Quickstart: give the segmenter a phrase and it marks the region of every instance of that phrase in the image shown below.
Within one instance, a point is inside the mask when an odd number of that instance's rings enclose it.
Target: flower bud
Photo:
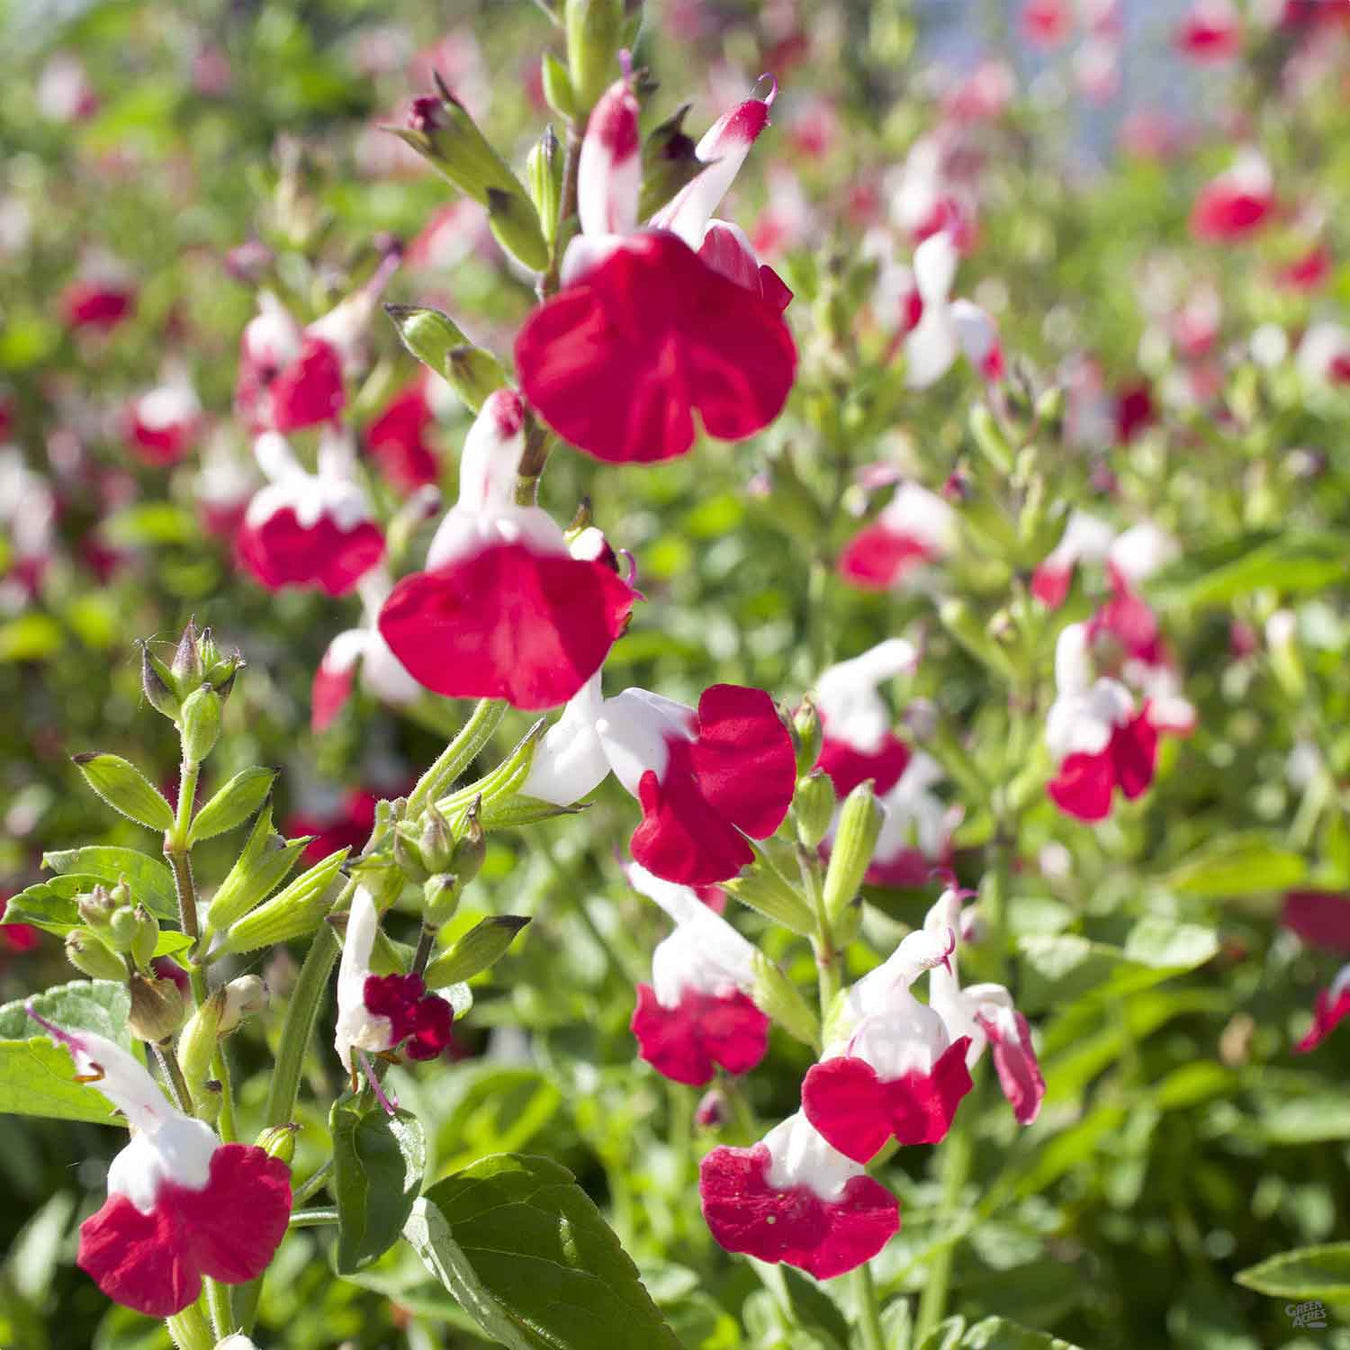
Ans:
[[[77,970],[93,979],[103,979],[121,982],[127,979],[127,970],[124,961],[105,943],[95,934],[87,930],[75,929],[68,934],[65,940],[66,957]]]
[[[256,1137],[255,1146],[263,1149],[269,1157],[278,1158],[289,1167],[293,1160],[295,1149],[295,1139],[300,1127],[296,1122],[267,1127]]]
[[[524,196],[519,184],[509,168],[482,134],[467,111],[437,75],[435,79],[438,94],[416,99],[411,106],[406,129],[390,129],[425,158],[448,180],[463,193],[482,205],[487,205],[489,190]]]
[[[463,835],[455,845],[451,865],[462,886],[476,878],[486,857],[486,837],[481,821],[481,800],[476,800],[465,817]]]
[[[159,938],[159,923],[155,916],[143,905],[137,904],[133,912],[134,926],[130,948],[130,953],[135,964],[139,969],[148,970],[155,953]]]
[[[213,690],[202,686],[190,694],[183,703],[179,721],[184,761],[190,765],[199,764],[208,756],[219,736],[221,725],[221,699]]]
[[[754,981],[751,997],[758,1008],[791,1036],[809,1046],[818,1047],[820,1042],[820,1029],[817,1017],[810,1009],[796,985],[771,961],[760,952],[756,952],[754,958]]]
[[[498,243],[524,266],[536,272],[543,272],[549,265],[549,252],[536,208],[527,196],[517,191],[504,191],[494,188],[488,190],[487,199],[489,226]]]
[[[408,880],[418,884],[425,883],[431,875],[424,862],[418,845],[414,838],[415,828],[412,822],[400,821],[394,828],[392,850],[394,859],[400,871]]]
[[[836,798],[832,781],[824,771],[816,769],[798,781],[793,803],[793,809],[799,841],[808,849],[815,849],[824,837],[832,820]]]
[[[423,820],[418,840],[418,850],[421,860],[430,874],[458,872],[455,863],[457,846],[449,825],[442,813],[432,804],[428,808]]]
[[[249,974],[229,981],[222,989],[224,997],[219,1026],[219,1033],[224,1036],[236,1029],[246,1017],[262,1010],[267,1006],[267,988],[260,976]]]
[[[578,115],[588,114],[613,79],[624,32],[624,0],[566,0],[564,16],[569,75]]]
[[[432,989],[465,981],[491,966],[507,951],[515,937],[531,920],[523,916],[501,915],[484,919],[426,967],[424,979],[427,988]]]
[[[301,837],[287,841],[274,834],[272,828],[272,807],[270,802],[259,815],[241,854],[213,897],[207,912],[207,927],[219,931],[247,913],[287,877],[311,838]]]
[[[575,117],[576,103],[569,75],[565,66],[551,53],[546,52],[541,60],[541,79],[545,101],[558,116],[569,121]]]
[[[133,1034],[140,1039],[157,1043],[169,1039],[182,1024],[185,1011],[185,1003],[177,986],[172,980],[147,977],[133,972],[130,983],[131,1008],[128,1021]]]
[[[545,241],[551,249],[556,239],[563,188],[564,155],[557,137],[550,124],[528,155],[526,169],[526,181]]]
[[[448,922],[456,913],[463,887],[459,879],[452,874],[439,874],[428,877],[423,885],[423,919],[429,926],[438,927]]]
[[[875,796],[872,782],[868,780],[855,787],[843,804],[824,883],[823,900],[827,919],[833,925],[857,894],[870,864],[884,816],[883,811]]]
[[[1052,385],[1043,391],[1038,397],[1035,404],[1035,414],[1042,427],[1053,433],[1057,433],[1063,421],[1065,410],[1065,396],[1063,388],[1057,385]]]
[[[504,366],[492,353],[473,345],[463,345],[452,348],[449,353],[446,377],[456,394],[469,410],[476,415],[491,394],[509,383]]]
[[[817,921],[810,905],[800,893],[770,862],[761,847],[756,847],[756,863],[734,878],[722,883],[724,890],[734,898],[800,936],[813,936],[817,931]]]
[[[819,714],[810,696],[806,694],[793,717],[791,729],[796,750],[798,775],[803,777],[809,774],[816,764],[822,747],[823,733]]]
[[[343,848],[328,856],[293,880],[287,887],[230,926],[222,944],[222,950],[230,952],[247,952],[304,936],[314,931],[327,913],[331,902],[330,891],[350,850]]]
[[[224,989],[217,989],[199,1006],[188,1020],[177,1043],[176,1054],[185,1079],[195,1094],[199,1086],[207,1079],[219,1040],[221,1018],[225,1003]]]
[[[108,945],[120,953],[130,953],[138,930],[138,926],[134,909],[130,904],[122,904],[115,908],[109,919],[105,936]]]
[[[720,1127],[727,1118],[726,1101],[720,1089],[711,1087],[701,1098],[695,1110],[694,1122],[700,1129],[714,1129]]]
[[[972,407],[969,417],[969,429],[977,447],[998,472],[1005,475],[1011,473],[1013,466],[1013,451],[991,410],[985,403],[977,403]]]
[[[142,689],[147,700],[158,712],[171,719],[177,718],[181,704],[175,689],[176,681],[169,667],[152,654],[148,643],[141,642],[142,662]]]
[[[176,648],[171,667],[171,672],[178,690],[185,692],[197,687],[203,678],[203,668],[198,647],[199,635],[194,620],[190,619],[181,636]]]
[[[106,929],[118,906],[118,901],[114,900],[107,888],[100,884],[95,886],[92,892],[77,899],[77,909],[82,921],[97,932]]]

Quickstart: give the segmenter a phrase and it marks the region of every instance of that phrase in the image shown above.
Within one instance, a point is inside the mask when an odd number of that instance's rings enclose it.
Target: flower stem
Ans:
[[[329,1158],[322,1164],[298,1187],[293,1190],[293,1204],[299,1205],[310,1198],[323,1188],[334,1166],[333,1158]]]
[[[408,798],[406,818],[414,819],[440,794],[442,789],[462,774],[486,743],[505,714],[506,704],[502,701],[482,699],[476,705],[468,720],[454,738],[421,777]]]
[[[292,1212],[289,1221],[289,1228],[299,1228],[312,1227],[336,1224],[339,1218],[337,1207],[321,1207]]]
[[[978,1080],[964,1111],[958,1112],[942,1149],[942,1190],[938,1223],[945,1229],[957,1224],[964,1190],[969,1177],[973,1154],[972,1124],[975,1118],[973,1106],[979,1100],[980,1084]],[[942,1320],[945,1314],[955,1248],[955,1240],[945,1242],[934,1254],[926,1283],[921,1295],[913,1339],[913,1344],[920,1345]]]
[[[166,1319],[166,1326],[177,1350],[210,1350],[217,1343],[199,1303],[193,1303],[178,1313]]]
[[[232,1334],[236,1329],[230,1289],[225,1285],[209,1277],[204,1277],[203,1282],[216,1338],[219,1341]]]
[[[152,1047],[162,1072],[170,1084],[179,1110],[189,1114],[193,1112],[193,1099],[172,1046],[155,1043]]]
[[[862,1350],[887,1350],[881,1321],[879,1301],[869,1262],[865,1262],[854,1270],[851,1277],[853,1285],[861,1333]]]

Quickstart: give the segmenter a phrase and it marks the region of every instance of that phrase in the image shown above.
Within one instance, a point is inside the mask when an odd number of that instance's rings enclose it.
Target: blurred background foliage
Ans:
[[[971,1320],[996,1312],[1091,1347],[1350,1345],[1345,1326],[1300,1339],[1283,1303],[1234,1284],[1232,1275],[1279,1250],[1342,1236],[1350,1191],[1349,1037],[1305,1060],[1290,1057],[1329,959],[1302,946],[1278,924],[1280,895],[1302,886],[1350,890],[1350,394],[1302,386],[1288,363],[1251,360],[1250,337],[1261,323],[1296,331],[1321,313],[1350,315],[1350,99],[1341,67],[1291,90],[1282,33],[1254,39],[1249,61],[1221,72],[1168,76],[1170,5],[1129,7],[1126,79],[1104,108],[1086,107],[1062,58],[1018,48],[999,6],[671,0],[651,4],[636,58],[656,75],[647,118],[692,100],[696,133],[765,69],[783,85],[773,130],[757,148],[736,192],[735,219],[780,228],[775,260],[798,293],[790,313],[804,357],[789,413],[749,446],[702,446],[687,459],[645,470],[609,471],[578,454],[555,455],[542,502],[565,519],[584,495],[615,544],[633,550],[648,602],[608,663],[609,678],[689,700],[717,679],[760,685],[793,702],[828,662],[903,630],[924,637],[924,658],[900,705],[929,700],[992,784],[1008,783],[1043,751],[1008,729],[1044,715],[1054,627],[1093,599],[1080,587],[1055,621],[1030,615],[1025,586],[1067,509],[1078,503],[1127,520],[1147,514],[1183,541],[1184,555],[1152,594],[1201,717],[1194,737],[1167,744],[1157,785],[1089,831],[1038,797],[1026,804],[1008,916],[1021,956],[1018,1002],[1038,1025],[1049,1091],[1038,1126],[1019,1136],[1009,1115],[983,1121],[958,1251],[953,1306]],[[18,524],[0,509],[0,886],[11,893],[37,879],[41,851],[90,841],[145,846],[76,784],[68,756],[89,748],[128,754],[168,785],[177,771],[172,730],[142,704],[135,638],[171,638],[193,614],[248,660],[214,768],[283,765],[277,813],[341,825],[355,793],[397,793],[442,745],[454,707],[417,726],[361,696],[331,732],[308,732],[309,682],[329,639],[357,619],[355,600],[266,593],[236,571],[228,543],[203,529],[197,453],[170,469],[143,464],[121,431],[127,401],[184,366],[205,405],[213,455],[247,466],[247,445],[230,409],[239,332],[255,307],[251,273],[231,251],[259,238],[273,251],[274,277],[307,314],[321,313],[369,268],[373,238],[387,231],[411,244],[453,198],[381,125],[441,71],[514,165],[548,117],[539,87],[538,55],[560,47],[549,18],[526,0],[120,0],[92,5],[0,4],[0,389],[9,408],[6,440],[57,487],[57,544],[38,586],[21,585],[13,543]],[[487,912],[534,915],[536,923],[476,991],[463,1060],[390,1078],[429,1129],[434,1175],[500,1149],[536,1151],[565,1162],[603,1207],[689,1348],[847,1347],[845,1317],[818,1285],[787,1270],[769,1285],[714,1247],[697,1211],[695,1094],[635,1061],[627,1022],[661,932],[652,908],[628,893],[613,862],[634,818],[631,802],[612,783],[585,816],[497,837],[450,937]],[[872,277],[858,240],[883,216],[897,172],[945,99],[942,71],[999,42],[1017,67],[1019,94],[1005,113],[968,134],[979,185],[978,245],[963,264],[958,290],[997,316],[1020,390],[1065,386],[1070,419],[1037,438],[1048,543],[1004,549],[996,530],[962,559],[961,590],[985,624],[1020,624],[1029,659],[1011,710],[1001,685],[934,621],[930,597],[851,592],[832,574],[863,503],[855,472],[869,464],[899,465],[936,490],[958,468],[985,494],[965,415],[979,382],[962,370],[923,396],[904,393],[878,356],[886,348],[866,310]],[[25,1350],[148,1350],[169,1344],[161,1327],[113,1307],[73,1268],[74,1227],[97,1201],[113,1131],[0,1117],[0,1343]],[[266,1285],[262,1346],[472,1347],[482,1342],[466,1318],[402,1246],[353,1284],[332,1276],[323,1230],[293,1233]],[[386,298],[439,305],[507,357],[515,327],[533,302],[471,208],[456,208],[448,243],[408,260]],[[1283,200],[1297,204],[1256,246],[1198,247],[1185,224],[1197,190],[1226,163],[1239,133],[1264,148]],[[885,1170],[901,1197],[905,1228],[876,1263],[884,1297],[920,1288],[937,1242],[931,1149],[905,1149]],[[1087,361],[1104,391],[1146,382],[1156,419],[1137,438],[1074,440],[1074,393]],[[136,290],[134,314],[105,336],[63,323],[61,296],[82,271],[115,260]],[[0,1002],[70,977],[58,941],[0,930]],[[1211,289],[1220,299],[1219,330],[1208,355],[1187,364],[1174,344],[1159,347],[1157,293],[1169,312]],[[355,420],[364,424],[416,370],[388,326],[373,329]],[[858,975],[924,912],[925,895],[875,892],[860,939],[849,952]],[[791,1112],[808,1052],[776,1038],[769,1062],[743,1086],[765,1123]],[[1318,212],[1334,265],[1315,296],[1271,283],[1303,247],[1308,212]],[[1257,634],[1279,605],[1295,606],[1298,679],[1234,634]],[[265,1095],[263,1032],[235,1038],[244,1119]],[[957,864],[972,877],[993,824],[979,803],[965,802]],[[1175,145],[1144,154],[1128,137],[1164,89]],[[66,115],[50,81],[53,61],[79,62],[93,105]],[[449,491],[466,417],[441,407],[432,434]],[[304,1104],[296,1175],[326,1155],[326,1118]],[[273,953],[262,971],[282,1007],[294,961]],[[218,881],[231,860],[226,842],[203,849],[205,885]],[[337,1062],[324,1052],[308,1067],[316,1091],[336,1086]],[[769,952],[812,980],[801,944]],[[787,1334],[777,1310],[786,1300],[808,1331]],[[1291,755],[1313,748],[1315,772],[1290,772]],[[516,714],[500,730],[503,751],[527,724]],[[372,472],[372,488],[389,514],[398,502]],[[420,559],[426,532],[410,541],[404,566]]]

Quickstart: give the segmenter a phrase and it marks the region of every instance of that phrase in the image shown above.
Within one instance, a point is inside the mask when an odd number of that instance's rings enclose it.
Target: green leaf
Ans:
[[[0,1006],[0,1112],[111,1124],[113,1107],[92,1086],[76,1082],[74,1064],[67,1049],[54,1043],[26,1013],[26,999]],[[46,1019],[68,1029],[93,1031],[130,1050],[131,1042],[129,1033],[130,997],[126,986],[112,981],[78,981],[52,988],[31,1000],[35,1010]]]
[[[1074,1345],[1047,1333],[1030,1329],[1002,1317],[992,1316],[982,1320],[969,1328],[958,1343],[962,1350],[1079,1350]]]
[[[1235,1277],[1236,1282],[1260,1293],[1275,1297],[1344,1301],[1350,1298],[1350,1241],[1292,1249],[1239,1272]]]
[[[1029,1012],[1053,1006],[1068,1006],[1078,1000],[1095,1002],[1123,998],[1198,967],[1213,957],[1219,948],[1215,932],[1200,925],[1176,924],[1156,916],[1147,916],[1130,932],[1123,949],[1092,941],[1077,934],[1032,935],[1020,940],[1025,976],[1020,1004]]]
[[[121,756],[105,753],[87,753],[74,756],[73,760],[93,790],[114,809],[148,828],[163,831],[171,829],[174,823],[174,812],[164,797],[135,766]]]
[[[425,1140],[418,1120],[403,1110],[390,1117],[378,1103],[362,1110],[353,1099],[336,1101],[329,1116],[333,1138],[334,1174],[333,1188],[339,1214],[339,1231],[335,1262],[336,1273],[350,1275],[375,1261],[396,1242],[421,1190],[426,1164]]]
[[[277,775],[277,770],[253,766],[238,773],[222,786],[200,810],[193,821],[188,836],[189,845],[233,829],[253,815],[266,800]]]
[[[1146,597],[1156,609],[1228,604],[1235,598],[1262,589],[1272,588],[1282,594],[1315,592],[1341,581],[1350,571],[1350,535],[1334,531],[1291,530],[1280,533],[1257,531],[1198,550],[1188,550],[1186,556],[1158,573],[1145,587]]]
[[[1181,893],[1204,897],[1222,898],[1285,890],[1298,884],[1306,877],[1307,865],[1300,855],[1279,847],[1259,834],[1234,834],[1196,851],[1174,868],[1165,879],[1165,884]]]
[[[545,1158],[505,1154],[484,1159],[434,1185],[416,1203],[403,1232],[427,1266],[488,1334],[510,1350],[681,1350],[680,1344],[640,1281],[637,1270],[594,1205],[567,1169]]]
[[[156,858],[132,849],[108,846],[89,846],[78,849],[44,853],[42,865],[63,877],[77,875],[91,883],[81,887],[80,894],[87,893],[96,881],[112,888],[124,877],[134,897],[159,917],[177,921],[179,914],[172,874],[167,866]]]
[[[327,914],[332,899],[330,892],[350,849],[344,848],[329,855],[295,878],[287,887],[245,916],[231,924],[225,935],[222,950],[232,952],[247,952],[303,936],[313,931]]]
[[[477,924],[428,966],[425,975],[426,986],[431,989],[463,982],[494,964],[507,950],[515,937],[531,920],[522,916],[502,915],[488,917]]]

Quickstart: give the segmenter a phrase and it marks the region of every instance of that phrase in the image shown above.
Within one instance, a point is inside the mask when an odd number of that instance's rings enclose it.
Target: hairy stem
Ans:
[[[852,1272],[851,1279],[853,1284],[861,1332],[862,1350],[887,1350],[880,1318],[880,1306],[869,1263],[863,1263]]]
[[[406,817],[412,820],[441,794],[442,790],[462,774],[486,743],[505,714],[506,703],[483,698],[476,704],[472,713],[459,732],[421,777],[408,798]]]
[[[222,1340],[236,1330],[235,1319],[229,1287],[209,1277],[204,1277],[203,1282],[212,1323],[217,1340]]]
[[[321,1207],[292,1212],[289,1221],[289,1227],[295,1229],[336,1224],[339,1218],[337,1207]]]

